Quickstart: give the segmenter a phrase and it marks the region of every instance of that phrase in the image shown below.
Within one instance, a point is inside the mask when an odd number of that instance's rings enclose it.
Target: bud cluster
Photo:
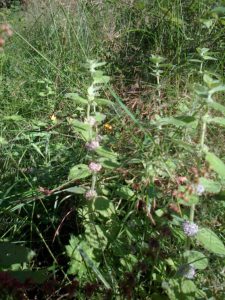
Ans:
[[[2,51],[5,44],[5,38],[8,37],[9,37],[13,35],[13,32],[8,24],[1,24],[0,27],[0,51]]]

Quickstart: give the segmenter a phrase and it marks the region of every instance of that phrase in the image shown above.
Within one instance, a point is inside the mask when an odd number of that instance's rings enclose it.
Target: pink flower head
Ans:
[[[88,200],[92,200],[97,196],[97,192],[95,190],[91,189],[87,191],[85,195],[85,198]]]
[[[91,141],[86,143],[86,145],[85,145],[88,150],[93,151],[97,149],[98,147],[99,149],[100,144],[99,146],[99,141],[95,140],[93,140]]]
[[[89,168],[92,172],[96,173],[100,171],[102,167],[102,165],[98,163],[92,162],[89,164]]]

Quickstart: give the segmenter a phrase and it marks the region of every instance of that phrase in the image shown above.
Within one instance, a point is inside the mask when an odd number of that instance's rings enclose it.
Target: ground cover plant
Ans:
[[[0,181],[0,299],[191,299],[224,299],[225,253],[224,239],[225,177],[224,133],[225,119],[224,49],[225,3],[211,0],[176,1],[118,0],[31,1],[9,1],[0,10],[0,80]]]

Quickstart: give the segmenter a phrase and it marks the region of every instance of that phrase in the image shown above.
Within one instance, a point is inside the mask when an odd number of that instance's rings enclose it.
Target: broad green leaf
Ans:
[[[84,194],[86,191],[86,189],[78,186],[74,187],[73,187],[63,190],[65,191],[76,194]]]
[[[90,136],[91,126],[89,124],[78,121],[79,120],[70,119],[69,121],[69,125],[70,123],[74,128],[74,130],[80,133],[86,141],[89,140]]]
[[[224,92],[225,90],[225,85],[221,85],[217,86],[209,90],[209,94],[212,95],[215,93],[220,92]]]
[[[116,194],[120,197],[124,198],[125,199],[130,199],[136,194],[127,186],[121,186],[116,189]]]
[[[220,82],[221,81],[217,79],[213,79],[209,74],[205,73],[203,77],[204,82],[206,83],[209,88],[212,88],[218,86],[218,85]]]
[[[29,260],[29,256],[30,250],[27,248],[23,246],[18,245],[13,243],[7,242],[0,242],[0,254],[1,252],[0,259],[0,268],[5,268],[9,267],[13,264],[28,262]]]
[[[97,210],[103,211],[108,209],[110,204],[110,202],[106,197],[100,196],[102,197],[96,197],[92,204],[93,204],[94,209]]]
[[[225,179],[225,165],[222,160],[221,160],[214,154],[210,152],[209,151],[206,155],[206,160],[210,165],[213,170],[222,178]]]
[[[188,264],[190,264],[196,269],[204,270],[208,265],[208,260],[206,256],[202,253],[197,251],[192,250],[188,250],[184,252],[183,256],[187,261]]]
[[[207,228],[201,228],[198,232],[196,236],[196,238],[201,245],[207,250],[215,254],[225,256],[225,247],[223,243],[220,239],[214,232]]]
[[[98,104],[96,105],[105,106],[103,105],[109,106],[115,104],[111,101],[106,99],[99,98],[95,98],[95,100],[94,101]]]
[[[94,117],[95,117],[96,121],[99,123],[100,123],[105,120],[106,116],[105,114],[99,113],[97,112]]]
[[[185,294],[191,294],[196,292],[197,290],[197,288],[193,281],[189,280],[185,280],[187,279],[183,280],[182,279],[181,286],[181,292]]]
[[[91,175],[91,172],[88,166],[84,164],[81,164],[77,165],[71,168],[69,174],[69,179],[71,180],[75,180],[85,178]]]
[[[94,80],[93,84],[99,84],[108,83],[110,79],[110,77],[105,75],[104,74],[102,71],[95,71],[93,74],[93,78]]]
[[[69,265],[68,274],[71,274],[79,276],[80,278],[86,274],[87,273],[87,269],[84,261],[79,251],[80,248],[84,249],[87,254],[92,258],[92,261],[94,259],[93,250],[84,239],[84,237],[81,241],[81,236],[79,237],[71,236],[69,243],[70,244],[66,246],[66,253],[67,255],[70,259]]]
[[[219,182],[204,178],[205,177],[201,177],[199,180],[199,183],[202,184],[206,192],[213,193],[219,193],[221,189],[221,184]]]
[[[100,148],[97,148],[95,152],[100,156],[104,157],[105,158],[112,159],[112,160],[117,158],[117,154],[114,152],[106,149],[102,147],[98,147]]]
[[[112,169],[117,168],[121,165],[117,160],[113,159],[109,159],[101,157],[99,160],[99,161],[104,168]]]
[[[225,118],[219,117],[213,117],[215,118],[210,118],[208,121],[208,123],[214,123],[219,125],[225,127]]]
[[[209,106],[209,107],[221,112],[221,113],[225,115],[225,106],[222,105],[216,102],[210,102],[206,104]]]
[[[24,120],[24,118],[22,116],[18,115],[11,115],[9,116],[5,116],[4,115],[3,120],[8,121],[15,121],[15,122]]]
[[[67,98],[73,100],[75,103],[80,104],[86,105],[88,104],[88,100],[83,98],[76,93],[67,93],[66,95],[65,93],[65,98]]]

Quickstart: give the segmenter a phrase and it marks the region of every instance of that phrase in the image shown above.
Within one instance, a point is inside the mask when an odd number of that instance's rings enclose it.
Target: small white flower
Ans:
[[[88,200],[92,200],[97,196],[97,192],[95,190],[91,189],[87,191],[85,195],[85,198]]]
[[[89,164],[89,168],[91,171],[96,173],[100,171],[102,167],[102,165],[98,163],[92,162]]]
[[[95,140],[93,140],[91,141],[86,143],[86,145],[85,145],[88,150],[93,151],[97,149],[100,145],[99,146],[99,141]]]
[[[183,230],[186,236],[191,237],[197,234],[198,230],[198,225],[192,222],[186,221],[183,224]]]

